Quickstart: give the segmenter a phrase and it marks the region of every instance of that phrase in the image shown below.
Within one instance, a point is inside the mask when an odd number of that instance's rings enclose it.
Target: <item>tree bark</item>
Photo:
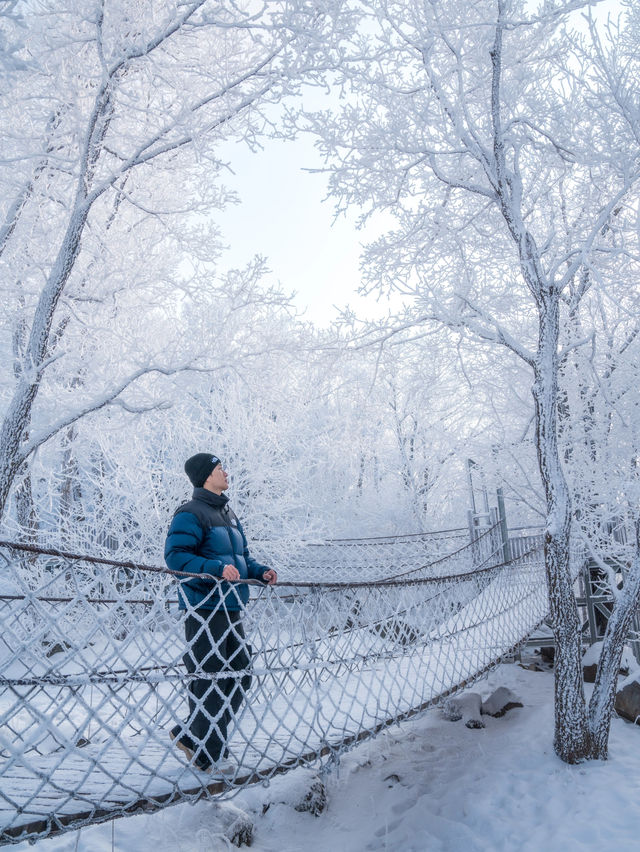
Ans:
[[[557,441],[558,391],[559,296],[553,288],[549,286],[540,301],[539,347],[534,365],[533,393],[535,405],[538,461],[546,498],[547,524],[545,535],[545,566],[549,592],[550,612],[556,645],[555,670],[555,717],[554,750],[563,761],[574,764],[591,756],[590,737],[582,677],[580,624],[569,564],[570,549],[571,499],[561,463]]]
[[[592,744],[592,758],[607,760],[609,734],[617,687],[617,680],[625,641],[630,629],[632,619],[640,603],[640,544],[636,535],[636,553],[632,564],[626,576],[621,594],[616,602],[608,622],[598,666],[594,688],[589,705],[589,725]]]

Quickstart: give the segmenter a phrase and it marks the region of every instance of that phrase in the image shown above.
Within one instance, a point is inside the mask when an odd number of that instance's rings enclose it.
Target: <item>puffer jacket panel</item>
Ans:
[[[266,567],[250,557],[245,536],[240,523],[235,515],[228,507],[226,496],[212,494],[202,489],[194,489],[194,499],[180,507],[176,512],[170,526],[165,545],[165,561],[172,570],[221,577],[224,566],[230,564],[236,567],[242,579],[261,579]],[[222,602],[228,610],[240,610],[249,600],[249,587],[245,584],[223,583],[217,584],[205,579],[192,578],[181,583],[179,599],[181,608],[216,609]]]

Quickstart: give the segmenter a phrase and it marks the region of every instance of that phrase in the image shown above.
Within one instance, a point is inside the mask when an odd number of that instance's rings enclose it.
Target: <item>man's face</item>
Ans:
[[[202,487],[206,489],[218,494],[220,494],[228,488],[229,483],[228,476],[221,463],[218,463],[214,468]]]

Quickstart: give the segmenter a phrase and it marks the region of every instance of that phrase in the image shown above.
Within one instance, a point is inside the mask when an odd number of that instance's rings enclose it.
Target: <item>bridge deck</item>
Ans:
[[[400,720],[413,715],[480,676],[511,650],[546,615],[546,594],[538,578],[528,566],[520,572],[525,589],[508,593],[520,577],[513,571],[499,575],[464,607],[447,618],[416,644],[393,648],[377,634],[367,639],[368,656],[336,654],[317,666],[291,667],[277,664],[266,670],[255,668],[253,688],[230,743],[231,755],[241,766],[231,784],[245,786],[332,752],[338,752]],[[155,686],[153,707],[143,699],[151,684],[137,681],[112,686],[114,701],[87,706],[95,731],[87,745],[39,755],[26,746],[37,741],[38,721],[44,712],[33,706],[34,729],[23,726],[24,752],[10,745],[12,755],[0,768],[0,845],[58,833],[84,825],[221,793],[230,787],[190,768],[167,736],[186,702],[162,698],[163,683]],[[133,721],[141,728],[137,735],[131,727]],[[100,718],[100,706],[105,705],[105,716]],[[51,723],[43,727],[51,734]],[[131,735],[116,733],[130,729]],[[50,738],[52,745],[62,739]]]
[[[133,737],[109,746],[108,754],[102,752],[101,746],[88,745],[68,755],[62,766],[57,767],[56,756],[40,756],[21,763],[14,761],[3,773],[2,784],[5,800],[0,805],[0,825],[7,826],[0,837],[0,845],[46,831],[52,835],[77,823],[98,822],[121,815],[153,810],[173,802],[218,794],[229,788],[229,783],[213,780],[207,775],[189,766],[183,754],[172,746],[168,749],[157,741],[147,741],[143,749],[132,759],[139,745]],[[243,761],[233,782],[243,785],[273,774],[273,764],[263,756],[268,736],[243,749]],[[65,791],[79,789],[76,795],[70,795]]]
[[[369,689],[349,692],[333,686],[331,700],[340,709],[330,719],[324,719],[317,706],[299,699],[292,704],[282,694],[269,704],[262,701],[250,702],[230,742],[231,759],[239,761],[237,775],[228,782],[212,781],[209,776],[189,766],[184,755],[171,743],[168,733],[172,725],[167,720],[148,737],[136,736],[87,745],[67,751],[62,761],[60,752],[7,761],[0,769],[0,845],[47,834],[53,835],[80,825],[157,809],[173,803],[221,794],[233,786],[258,782],[299,765],[306,764],[338,747],[342,748],[362,740],[401,717],[408,718],[443,697],[428,690],[415,693],[413,705],[403,701],[399,684],[383,692],[373,687],[389,668],[388,664],[373,671]],[[476,661],[469,660],[466,667],[469,680],[480,674]],[[448,692],[463,684],[452,684]],[[421,684],[428,684],[428,675]]]

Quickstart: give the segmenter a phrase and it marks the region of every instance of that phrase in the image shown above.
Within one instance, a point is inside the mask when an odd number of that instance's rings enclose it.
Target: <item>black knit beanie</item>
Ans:
[[[220,459],[210,453],[198,453],[189,458],[185,463],[184,469],[194,487],[202,487],[216,465],[220,463]]]

